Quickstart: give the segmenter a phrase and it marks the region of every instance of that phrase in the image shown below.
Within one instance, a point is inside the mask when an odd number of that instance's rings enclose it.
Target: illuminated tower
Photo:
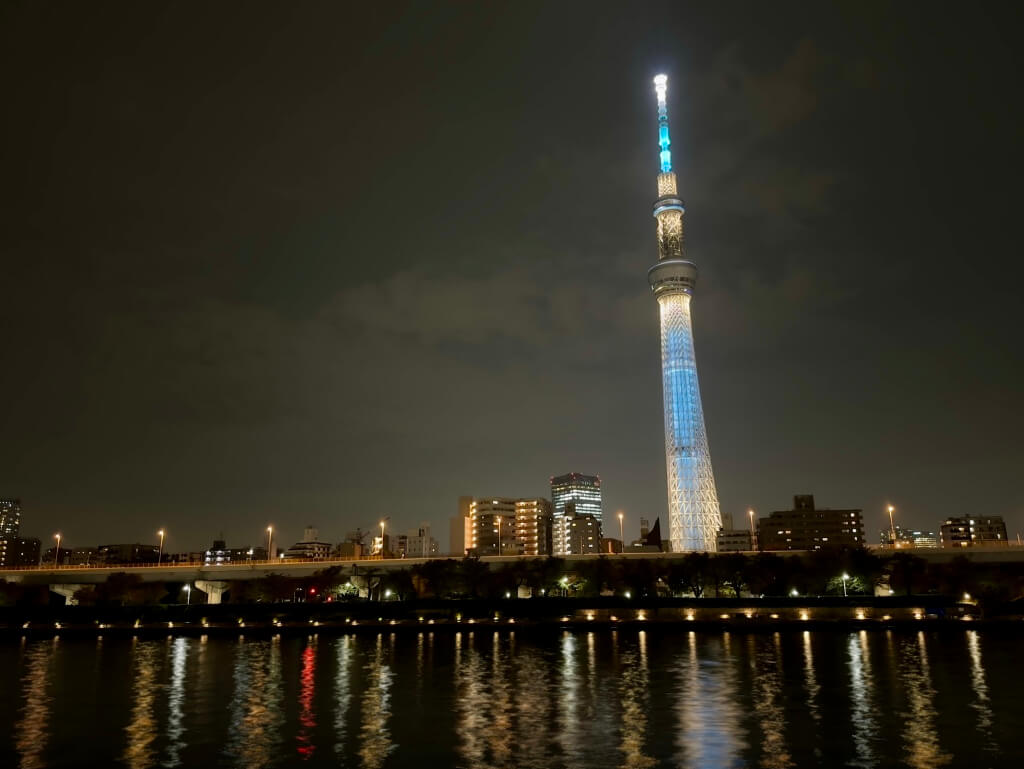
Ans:
[[[669,511],[669,536],[672,551],[714,551],[721,519],[700,397],[692,331],[691,300],[697,277],[696,264],[684,258],[683,203],[678,194],[676,177],[672,170],[666,98],[667,76],[662,74],[653,78],[657,95],[661,171],[658,175],[658,198],[654,205],[660,261],[648,271],[649,283],[659,305],[660,314],[666,456]]]

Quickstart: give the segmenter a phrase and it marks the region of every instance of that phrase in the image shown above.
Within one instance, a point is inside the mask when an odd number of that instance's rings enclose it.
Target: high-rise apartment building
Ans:
[[[790,550],[816,550],[833,547],[860,547],[866,543],[861,509],[816,509],[813,495],[796,495],[793,510],[772,512],[768,517],[760,519],[758,529],[758,543],[761,550],[769,551]]]
[[[940,532],[942,548],[964,548],[973,547],[1004,546],[1008,545],[1007,530],[1002,516],[965,516],[948,518],[941,526]]]
[[[520,499],[516,501],[516,511],[515,526],[516,536],[520,549],[520,554],[528,556],[547,556],[552,554],[552,533],[553,521],[552,504],[549,500],[542,498]]]
[[[602,526],[602,497],[600,477],[575,473],[569,473],[565,475],[551,477],[550,483],[554,522],[553,531],[553,554],[557,556],[572,554],[570,535],[571,528],[568,522],[573,515],[592,515],[597,524],[599,542]]]
[[[20,499],[10,498],[0,498],[0,539],[13,538],[18,537],[20,533],[21,511],[21,503]]]
[[[471,536],[468,551],[476,555],[548,555],[551,551],[551,502],[542,498],[521,498],[484,497],[472,499],[470,503]]]
[[[685,211],[672,167],[667,109],[667,76],[662,74],[654,78],[658,107],[660,170],[657,178],[658,194],[653,213],[656,219],[659,260],[648,272],[649,284],[658,303],[660,316],[665,443],[669,512],[669,538],[672,551],[715,551],[717,533],[721,526],[720,513],[700,395],[692,329],[691,302],[697,279],[697,266],[685,256],[683,219]]]

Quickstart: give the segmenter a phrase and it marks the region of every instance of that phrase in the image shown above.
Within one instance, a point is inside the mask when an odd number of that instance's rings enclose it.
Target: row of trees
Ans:
[[[500,598],[519,595],[521,590],[534,596],[596,597],[602,595],[630,595],[637,598],[670,597],[720,597],[810,595],[843,595],[872,595],[879,586],[900,594],[937,594],[959,597],[966,593],[984,602],[1005,601],[1024,596],[1024,563],[979,564],[962,557],[943,563],[930,562],[906,552],[882,558],[865,549],[844,549],[786,556],[768,553],[754,555],[691,553],[681,558],[625,559],[603,557],[571,562],[556,558],[521,560],[494,569],[474,558],[429,561],[406,569],[358,568],[354,575],[337,567],[325,569],[310,577],[296,578],[274,573],[260,579],[231,582],[227,600],[237,603],[374,599],[407,600],[418,598]],[[184,584],[144,583],[138,575],[120,572],[99,585],[84,587],[75,593],[75,599],[82,605],[131,605],[184,602]],[[0,583],[0,603],[44,603],[47,599],[45,588]],[[203,601],[201,593],[193,592],[192,602]]]

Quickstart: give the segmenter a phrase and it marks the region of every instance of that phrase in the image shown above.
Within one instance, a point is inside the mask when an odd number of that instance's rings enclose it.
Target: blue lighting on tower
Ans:
[[[659,140],[661,169],[662,173],[667,173],[672,171],[666,96],[667,86],[667,75],[659,74],[654,79],[658,103]]]

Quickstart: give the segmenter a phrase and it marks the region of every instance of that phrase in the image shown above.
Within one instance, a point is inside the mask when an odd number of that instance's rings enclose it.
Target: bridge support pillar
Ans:
[[[84,585],[76,584],[53,584],[49,586],[49,591],[65,597],[65,605],[70,606],[77,605],[78,601],[74,597],[75,592],[84,587]]]
[[[228,582],[222,581],[195,580],[194,584],[194,588],[206,594],[208,604],[221,604],[223,593],[227,591],[229,587]]]

